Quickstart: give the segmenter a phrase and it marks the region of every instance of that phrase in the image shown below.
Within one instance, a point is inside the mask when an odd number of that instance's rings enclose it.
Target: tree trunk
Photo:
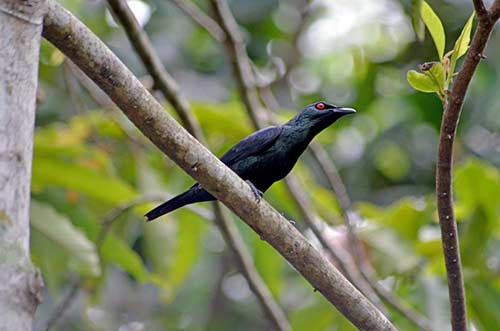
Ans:
[[[45,0],[0,0],[0,331],[14,330],[18,331],[31,330],[34,314],[40,299],[40,293],[43,283],[39,274],[30,262],[29,239],[29,210],[34,121],[36,97],[39,51],[43,16],[45,8]]]

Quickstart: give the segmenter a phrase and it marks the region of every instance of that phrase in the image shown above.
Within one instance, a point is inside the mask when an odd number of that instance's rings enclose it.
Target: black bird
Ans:
[[[275,182],[283,178],[290,172],[300,156],[314,137],[341,117],[348,114],[355,113],[355,109],[338,107],[324,102],[318,102],[309,105],[292,119],[283,125],[267,127],[256,132],[243,139],[223,155],[220,160],[242,178],[248,182],[254,192],[259,197]],[[186,191],[153,209],[144,216],[150,221],[190,203],[216,200],[213,196],[204,189],[197,183]]]

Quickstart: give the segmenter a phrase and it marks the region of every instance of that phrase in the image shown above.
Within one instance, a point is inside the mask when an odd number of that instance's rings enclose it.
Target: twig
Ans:
[[[246,51],[246,47],[244,41],[237,24],[225,0],[211,0],[210,2],[218,23],[227,36],[224,42],[233,68],[233,72],[236,78],[238,89],[246,108],[250,110],[249,114],[253,124],[257,128],[261,128],[269,123],[266,112],[261,106],[256,85],[255,80],[252,74],[252,67]]]
[[[265,240],[273,246],[319,292],[337,308],[360,330],[395,330],[394,326],[354,287],[285,219],[264,200],[257,202],[250,187],[204,147],[184,130],[142,86],[132,73],[123,65],[109,49],[76,18],[54,1],[48,1],[48,14],[45,19],[43,35],[64,53],[104,90],[138,128],[168,156],[219,200],[223,202]]]
[[[181,96],[177,83],[164,67],[160,59],[154,49],[148,37],[144,31],[139,25],[133,14],[130,10],[126,2],[121,0],[107,0],[114,14],[122,24],[126,33],[149,73],[152,77],[156,86],[162,93],[168,101],[177,111],[182,122],[190,133],[198,137],[202,137],[202,133],[196,119],[189,110],[189,106],[187,100]]]
[[[489,15],[488,10],[487,10],[483,1],[484,0],[473,0],[474,7],[477,14],[479,20],[489,19]]]
[[[216,223],[233,253],[236,261],[243,275],[246,277],[252,291],[259,301],[264,311],[277,330],[290,330],[291,328],[282,310],[274,300],[267,287],[255,268],[250,254],[246,249],[237,229],[232,226],[231,221],[220,211],[220,207],[215,203],[213,206],[216,217]],[[162,82],[164,74],[166,70],[161,63],[145,32],[141,29],[134,17],[125,1],[121,0],[108,0],[108,1],[114,12],[124,26],[135,49],[139,53],[149,72],[155,81],[155,85],[162,86],[162,93],[178,101],[178,102],[172,105],[182,119],[188,118],[195,119],[190,110],[187,102],[180,96],[176,90],[171,90],[172,83],[176,85],[172,77],[169,85]],[[200,141],[205,142],[202,131],[196,120],[191,123],[193,135]],[[156,65],[147,65],[148,61]]]
[[[213,202],[213,208],[215,215],[215,219],[226,242],[230,247],[232,252],[235,257],[235,261],[248,282],[249,286],[252,291],[258,298],[259,302],[261,302],[268,317],[279,330],[292,330],[288,322],[286,317],[281,309],[273,298],[271,293],[254,267],[251,256],[244,243],[234,223],[227,217],[219,202]]]
[[[193,19],[196,23],[207,31],[213,39],[214,38],[217,42],[223,43],[226,37],[226,33],[220,27],[211,17],[206,14],[191,1],[185,0],[169,0],[172,2],[183,12],[189,17]]]
[[[451,308],[451,322],[453,331],[467,331],[467,325],[465,294],[460,256],[458,234],[454,212],[452,188],[453,147],[457,127],[466,93],[473,75],[481,59],[488,40],[500,13],[500,0],[496,0],[489,11],[484,13],[482,1],[475,0],[474,4],[478,14],[482,16],[472,39],[471,45],[460,70],[456,78],[442,118],[436,169],[436,194],[440,227],[448,280],[449,297]]]
[[[70,307],[73,301],[78,293],[81,286],[82,279],[79,277],[74,279],[70,285],[68,290],[67,290],[66,294],[61,301],[56,307],[49,317],[46,324],[45,331],[48,331],[54,327],[64,314]]]

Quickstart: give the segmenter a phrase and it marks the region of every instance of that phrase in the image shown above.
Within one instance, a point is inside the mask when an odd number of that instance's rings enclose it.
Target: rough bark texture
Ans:
[[[44,5],[44,0],[9,1],[4,0],[0,2],[0,330],[31,330],[33,317],[40,300],[40,291],[43,285],[40,275],[31,263],[29,255],[29,213],[33,135],[38,69],[38,60]]]
[[[43,35],[67,55],[93,80],[104,90],[142,132],[175,162],[212,194],[227,205],[255,231],[283,255],[310,283],[342,312],[352,323],[362,330],[395,330],[394,326],[333,267],[292,225],[263,200],[257,203],[250,187],[184,130],[180,125],[171,118],[124,65],[85,26],[59,5],[50,0],[49,13],[45,21]]]

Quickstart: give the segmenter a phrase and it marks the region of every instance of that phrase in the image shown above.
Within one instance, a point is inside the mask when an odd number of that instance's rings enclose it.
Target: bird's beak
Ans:
[[[352,108],[347,108],[339,107],[335,109],[335,113],[343,115],[346,115],[356,113],[356,110]]]

